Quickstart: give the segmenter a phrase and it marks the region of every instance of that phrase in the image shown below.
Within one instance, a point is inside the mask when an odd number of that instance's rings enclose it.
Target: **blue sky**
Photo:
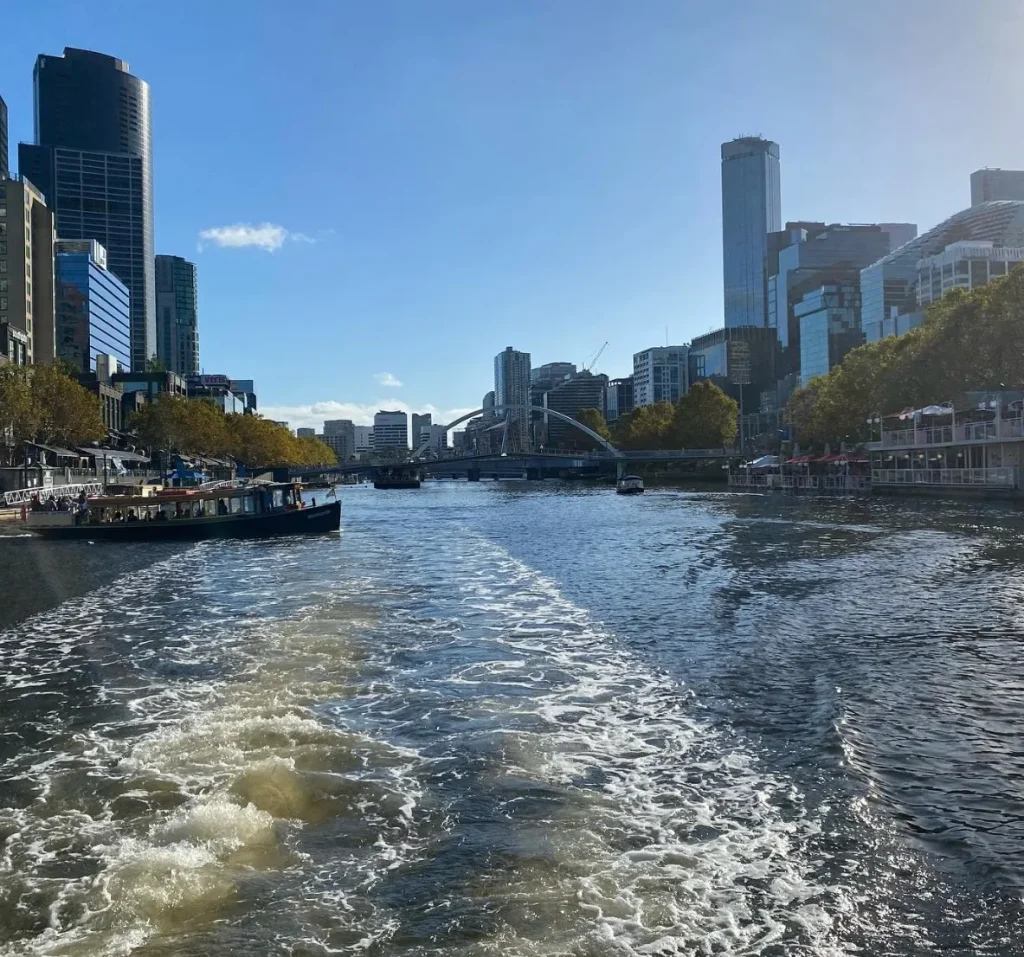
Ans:
[[[852,222],[913,221],[923,229],[969,203],[969,172],[983,165],[1024,168],[1024,128],[1016,120],[1024,7],[1012,0],[975,0],[968,6],[913,0],[742,2],[635,0],[281,2],[211,0],[153,4],[127,0],[39,0],[6,9],[0,92],[9,104],[12,141],[32,139],[31,73],[35,55],[77,45],[121,57],[152,86],[157,251],[191,257],[198,263],[202,360],[205,370],[256,379],[263,411],[301,425],[347,414],[363,422],[381,405],[435,410],[439,417],[475,407],[491,383],[494,355],[508,344],[532,353],[533,361],[583,360],[611,341],[596,371],[628,375],[633,352],[665,340],[686,341],[722,322],[719,143],[741,133],[759,133],[781,143],[783,218]]]

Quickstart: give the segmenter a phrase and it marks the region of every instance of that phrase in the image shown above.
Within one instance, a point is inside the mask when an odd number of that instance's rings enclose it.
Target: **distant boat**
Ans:
[[[302,502],[302,487],[297,483],[260,483],[248,484],[224,483],[213,487],[163,489],[152,495],[111,495],[88,498],[85,510],[61,511],[32,511],[25,517],[28,531],[48,539],[130,541],[201,540],[215,538],[244,538],[337,531],[340,527],[341,507],[339,500],[308,505]]]
[[[634,475],[626,475],[618,483],[616,488],[617,494],[626,495],[642,494],[645,490],[643,481],[641,477]]]
[[[418,489],[422,486],[418,471],[412,471],[398,467],[381,469],[374,474],[373,484],[375,489]]]

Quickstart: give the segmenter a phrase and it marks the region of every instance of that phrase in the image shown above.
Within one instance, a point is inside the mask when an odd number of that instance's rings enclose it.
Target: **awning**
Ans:
[[[68,457],[78,459],[82,458],[82,452],[70,450],[64,448],[51,446],[39,443],[30,442],[26,442],[27,445],[53,453],[60,457]]]
[[[748,463],[745,467],[752,469],[768,468],[778,466],[780,461],[778,455],[764,455]]]
[[[149,457],[138,453],[124,450],[101,448],[80,448],[80,452],[85,455],[96,458],[118,459],[123,462],[140,463],[147,463],[150,461]]]
[[[897,413],[895,413],[885,416],[885,418],[897,418],[901,420],[907,420],[916,418],[923,415],[932,416],[945,416],[952,415],[954,411],[953,407],[949,405],[929,405],[919,409],[906,408]]]
[[[806,464],[812,461],[812,457],[809,455],[801,455],[786,460],[786,464]]]

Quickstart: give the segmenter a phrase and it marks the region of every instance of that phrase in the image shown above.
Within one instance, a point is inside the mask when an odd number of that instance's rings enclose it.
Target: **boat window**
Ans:
[[[217,505],[216,500],[209,499],[201,502],[202,514],[209,516],[217,515]]]
[[[251,514],[255,512],[255,498],[251,495],[247,495],[241,499],[245,514]]]
[[[284,495],[283,490],[279,489],[273,491],[273,508],[281,508],[284,504]]]
[[[243,499],[239,497],[233,497],[228,500],[230,512],[232,514],[240,514],[242,511],[242,505]]]

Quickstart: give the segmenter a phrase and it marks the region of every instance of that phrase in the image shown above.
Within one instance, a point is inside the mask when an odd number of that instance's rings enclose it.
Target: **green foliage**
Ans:
[[[583,425],[595,432],[607,441],[610,437],[610,432],[606,421],[602,413],[597,408],[583,408],[576,414],[575,419]],[[579,429],[569,427],[565,438],[567,443],[573,447],[585,450],[595,450],[602,447],[598,442]]]
[[[901,336],[891,337],[856,348],[826,375],[814,379],[793,394],[786,411],[801,443],[846,439],[863,441],[869,439],[868,419],[876,414],[889,414],[904,408],[957,400],[964,392],[977,390],[1022,389],[1024,381],[1024,268],[1017,267],[1006,277],[972,291],[955,289],[930,307],[923,325]]]
[[[73,368],[58,362],[52,365],[39,365],[24,367],[5,365],[0,368],[0,440],[8,449],[8,457],[25,441],[35,441],[72,448],[81,443],[103,438],[107,431],[102,420],[98,399],[75,380]]]
[[[297,438],[287,429],[257,415],[225,414],[210,402],[162,394],[133,416],[129,424],[147,448],[214,457],[230,456],[250,467],[270,466],[329,465],[337,462],[334,451],[317,439]]]
[[[721,388],[709,380],[696,382],[676,405],[672,428],[675,446],[680,448],[703,449],[731,447],[735,442],[738,429],[738,406],[736,401],[723,392]]]

